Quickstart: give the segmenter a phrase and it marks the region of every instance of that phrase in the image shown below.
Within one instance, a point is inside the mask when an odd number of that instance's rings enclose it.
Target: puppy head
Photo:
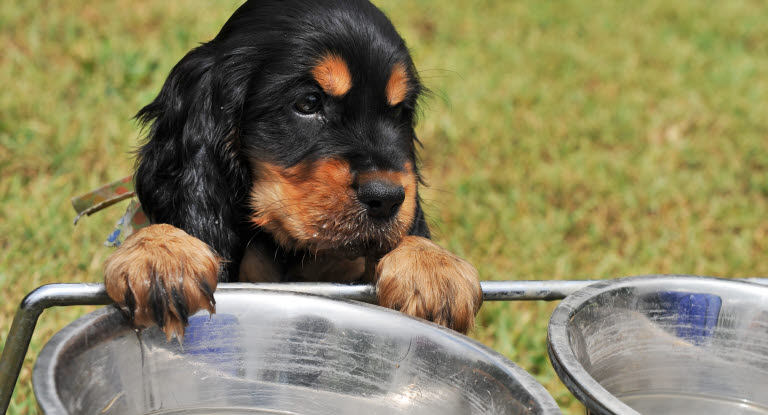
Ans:
[[[228,40],[263,36],[252,27],[267,27],[271,34],[269,48],[257,48],[262,63],[260,69],[252,76],[237,139],[253,172],[250,192],[253,223],[270,232],[284,248],[342,252],[351,256],[390,249],[410,230],[415,214],[418,182],[415,156],[414,110],[421,87],[404,43],[385,16],[369,3],[360,1],[332,1],[328,2],[284,2],[267,14],[260,3],[235,15],[223,30]]]
[[[215,160],[214,165],[197,168],[195,174],[183,174],[183,182],[193,185],[184,191],[201,193],[210,201],[216,196],[234,201],[229,205],[244,206],[249,221],[272,234],[277,242],[286,249],[307,249],[314,252],[330,251],[351,256],[389,251],[412,227],[417,206],[418,173],[416,160],[415,107],[422,88],[404,42],[384,14],[365,0],[250,0],[239,8],[213,40],[188,53],[174,68],[157,99],[138,114],[145,123],[153,120],[150,145],[142,149],[142,166],[165,163],[178,170],[203,160]],[[201,184],[214,177],[228,177],[212,189]]]

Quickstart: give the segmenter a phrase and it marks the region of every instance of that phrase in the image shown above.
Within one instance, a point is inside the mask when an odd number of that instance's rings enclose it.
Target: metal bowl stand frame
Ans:
[[[6,413],[36,325],[40,316],[45,309],[58,306],[95,305],[108,305],[113,303],[107,294],[103,284],[93,283],[59,283],[44,285],[32,291],[22,300],[12,323],[0,360],[0,412]],[[544,280],[538,281],[528,280],[526,281],[481,281],[484,301],[546,301],[561,300],[572,293],[601,280]],[[220,283],[216,291],[232,292],[230,291],[244,292],[260,290],[276,290],[314,294],[336,299],[346,299],[376,304],[377,300],[375,285],[354,285],[330,283]],[[768,278],[749,278],[743,280],[768,285]]]

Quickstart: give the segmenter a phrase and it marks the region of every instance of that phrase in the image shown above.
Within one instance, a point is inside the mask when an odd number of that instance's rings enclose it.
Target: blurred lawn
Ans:
[[[649,0],[642,2],[614,1],[467,1],[450,8],[445,2],[397,0],[380,3],[409,43],[424,81],[437,94],[426,103],[420,129],[429,188],[425,194],[438,241],[474,262],[484,279],[582,279],[653,273],[687,273],[743,277],[768,275],[768,91],[768,6],[762,1]],[[130,173],[139,132],[131,116],[154,97],[172,65],[199,42],[212,38],[239,1],[110,2],[34,1],[0,3],[0,279],[0,337],[3,341],[18,303],[25,293],[44,283],[101,281],[101,266],[110,250],[100,245],[122,210],[116,206],[73,227],[69,197]],[[558,381],[546,357],[546,323],[555,303],[486,303],[473,336],[515,361],[542,381],[567,413],[580,413],[578,404]],[[9,414],[37,414],[30,384],[33,359],[50,336],[88,308],[47,310],[37,328]]]

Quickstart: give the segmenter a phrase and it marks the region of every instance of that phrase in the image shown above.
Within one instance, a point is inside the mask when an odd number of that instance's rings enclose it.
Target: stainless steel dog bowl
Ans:
[[[447,329],[382,308],[366,304],[284,292],[217,292],[217,314],[200,313],[192,317],[182,345],[173,340],[169,343],[157,328],[135,331],[116,308],[107,307],[80,318],[55,335],[40,353],[33,374],[34,389],[39,405],[46,414],[229,414],[241,413],[294,414],[552,414],[561,413],[552,398],[533,377],[497,353],[468,338]]]
[[[550,359],[558,374],[568,388],[594,414],[768,414],[768,287],[751,283],[700,277],[671,276],[625,278],[591,285],[567,297],[555,310],[550,321],[548,334]]]

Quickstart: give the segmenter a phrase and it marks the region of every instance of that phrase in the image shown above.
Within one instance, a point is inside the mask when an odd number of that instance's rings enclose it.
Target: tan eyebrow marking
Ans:
[[[408,90],[409,77],[405,66],[402,62],[398,62],[393,66],[391,74],[386,86],[385,92],[386,94],[387,100],[390,106],[395,106],[404,100]]]
[[[337,97],[342,97],[349,91],[352,86],[352,79],[347,64],[339,55],[332,53],[326,53],[318,62],[313,69],[312,74],[315,79],[323,90],[330,95]]]

